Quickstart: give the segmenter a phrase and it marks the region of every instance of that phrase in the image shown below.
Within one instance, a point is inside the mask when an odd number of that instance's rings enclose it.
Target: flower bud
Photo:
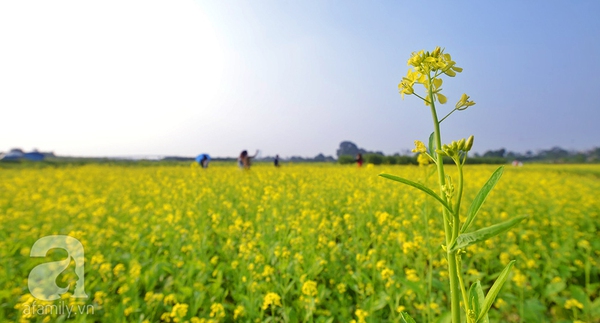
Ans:
[[[465,144],[465,148],[464,151],[466,152],[470,151],[473,145],[474,137],[472,134],[467,140]]]
[[[460,150],[464,151],[465,146],[465,142],[466,140],[467,139],[463,138],[459,140],[457,146],[458,144],[458,150]]]
[[[452,151],[457,151],[459,150],[458,143],[456,141],[452,141],[451,143],[451,147]]]

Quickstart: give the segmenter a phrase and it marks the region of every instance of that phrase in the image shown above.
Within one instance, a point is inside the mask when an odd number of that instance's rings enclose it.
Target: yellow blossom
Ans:
[[[262,307],[263,310],[265,310],[270,306],[268,305],[277,306],[282,306],[280,297],[277,293],[270,292],[265,295]]]
[[[583,309],[584,307],[582,303],[581,303],[577,300],[573,298],[571,298],[566,301],[564,305],[565,309],[569,309],[576,308]]]
[[[304,283],[302,287],[302,293],[305,295],[313,297],[317,295],[317,283],[313,281],[309,280],[305,282]]]
[[[412,152],[419,153],[426,153],[427,151],[427,149],[425,145],[422,141],[416,140],[413,142],[415,143],[415,147],[412,151]]]
[[[368,312],[365,311],[361,309],[357,309],[355,312],[355,316],[356,315],[358,319],[358,323],[366,323],[366,322],[365,318],[368,316]]]
[[[213,303],[211,306],[210,318],[211,317],[220,318],[224,318],[225,316],[225,311],[223,305],[219,303]]]

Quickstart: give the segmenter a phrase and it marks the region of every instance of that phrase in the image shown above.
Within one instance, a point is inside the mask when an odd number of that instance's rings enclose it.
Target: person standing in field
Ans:
[[[279,156],[278,153],[275,157],[274,161],[274,165],[275,167],[279,167]]]
[[[242,151],[238,159],[238,166],[241,168],[246,169],[250,169],[251,163],[251,159],[256,157],[258,155],[259,151],[257,150],[254,156],[249,156],[247,150],[243,150],[245,151]]]
[[[203,168],[207,168],[208,166],[208,157],[205,155],[203,155],[201,160],[200,163],[201,167]]]
[[[358,167],[361,167],[364,161],[361,153],[358,153],[355,161],[357,162]]]

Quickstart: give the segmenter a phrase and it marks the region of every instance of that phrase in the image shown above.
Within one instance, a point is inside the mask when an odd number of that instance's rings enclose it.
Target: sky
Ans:
[[[443,92],[450,102],[438,107],[440,116],[450,111],[462,93],[467,93],[477,105],[452,115],[441,124],[444,143],[474,135],[476,153],[503,148],[521,153],[559,146],[571,150],[585,150],[600,146],[600,25],[598,1],[289,1],[180,0],[166,1],[4,1],[0,2],[0,152],[14,149],[52,151],[62,156],[194,156],[203,152],[216,156],[237,156],[241,150],[260,150],[262,156],[297,156],[334,155],[341,141],[350,141],[366,149],[391,154],[411,150],[415,139],[426,141],[433,128],[429,109],[418,98],[408,95],[403,101],[396,87],[408,70],[407,62],[412,52],[443,47],[464,71],[455,77],[444,79]]]

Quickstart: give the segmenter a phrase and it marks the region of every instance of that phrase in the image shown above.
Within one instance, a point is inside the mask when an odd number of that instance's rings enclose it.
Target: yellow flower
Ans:
[[[475,102],[471,101],[469,101],[469,96],[466,95],[468,94],[463,93],[459,101],[456,103],[455,108],[458,110],[464,110],[470,106],[472,106],[476,104]]]
[[[415,93],[413,87],[415,83],[419,83],[424,84],[426,80],[426,76],[416,71],[408,69],[406,77],[403,77],[402,81],[399,83],[398,87],[402,97],[404,100],[404,94],[410,95]]]
[[[305,282],[304,283],[302,287],[302,293],[305,295],[313,297],[317,295],[318,291],[317,290],[317,283],[313,281],[309,280]]]
[[[262,307],[263,310],[265,310],[270,306],[268,305],[277,306],[282,306],[280,297],[277,293],[270,292],[265,295],[264,300]]]
[[[130,306],[131,307],[127,307],[124,311],[124,315],[126,316],[130,316],[129,315],[134,312],[134,308]]]
[[[225,311],[223,305],[219,303],[213,303],[211,306],[210,318],[211,317],[220,318],[224,318],[225,316]]]
[[[569,309],[576,308],[582,309],[584,308],[583,304],[578,301],[578,300],[572,298],[568,300],[567,300],[564,305],[565,309]]]
[[[415,147],[412,151],[412,152],[419,153],[426,153],[427,151],[427,149],[425,145],[422,141],[416,140],[414,141]]]
[[[245,308],[241,305],[239,305],[235,308],[234,313],[234,320],[235,320],[239,317],[243,317],[245,313]]]
[[[174,321],[177,322],[187,314],[188,308],[188,304],[182,304],[178,303],[174,305],[170,314],[170,317],[174,318]]]
[[[170,294],[165,297],[164,297],[163,301],[165,305],[171,304],[175,304],[176,303],[176,299],[175,294]]]
[[[385,268],[385,269],[381,271],[382,279],[385,280],[389,279],[390,277],[394,275],[394,271],[388,268]]]
[[[423,153],[419,153],[417,157],[417,161],[419,165],[420,166],[424,166],[428,165],[431,161],[431,160],[427,155]]]
[[[365,311],[361,309],[357,309],[355,312],[355,316],[356,315],[358,319],[358,323],[366,323],[365,319],[368,315],[369,314]]]
[[[407,269],[409,268],[405,269],[406,278],[410,281],[415,282],[419,281],[420,279],[417,274],[417,271],[414,269]]]
[[[502,299],[500,298],[498,298],[495,303],[494,306],[499,309],[508,303]]]
[[[436,93],[436,94],[438,100],[441,104],[445,104],[447,102],[447,98],[442,94],[440,93]]]
[[[94,295],[94,303],[95,301],[98,305],[102,305],[104,302],[107,295],[105,292],[101,291],[96,291]]]
[[[125,272],[125,266],[122,264],[120,263],[116,265],[113,270],[113,274],[118,277],[124,270]]]
[[[130,265],[131,266],[129,272],[131,278],[135,278],[134,279],[139,277],[141,273],[141,266],[137,261],[133,261]]]

